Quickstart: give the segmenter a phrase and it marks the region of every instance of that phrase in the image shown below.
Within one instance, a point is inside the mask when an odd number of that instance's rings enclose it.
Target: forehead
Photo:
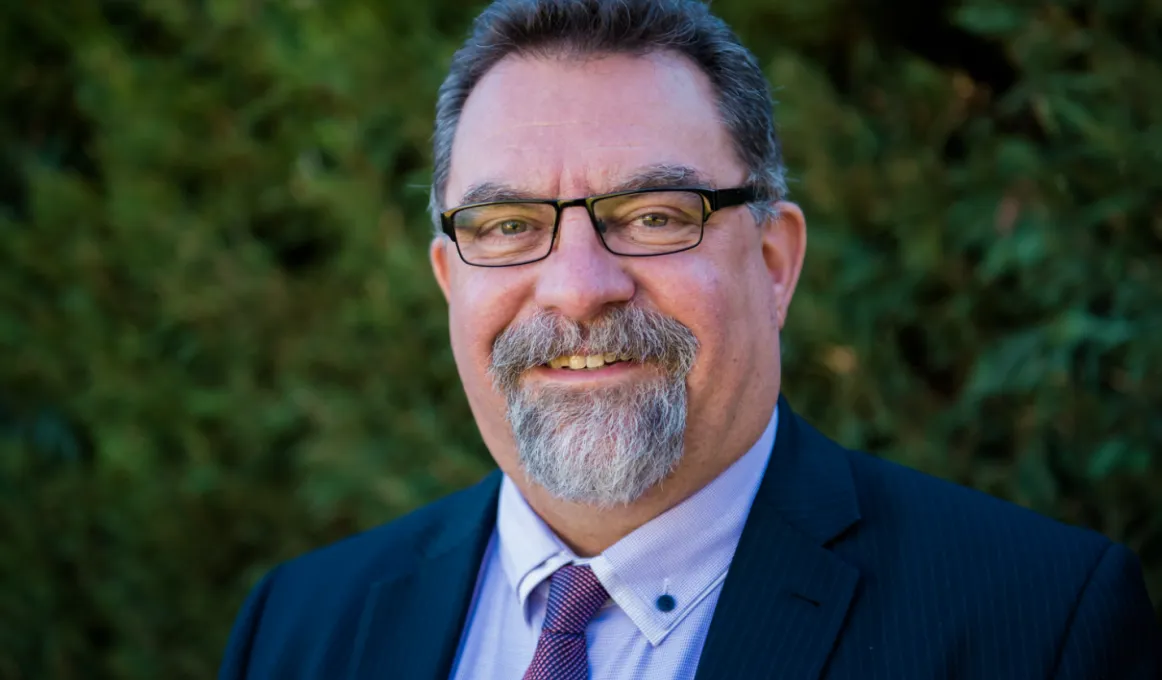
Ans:
[[[601,193],[644,168],[662,165],[689,167],[719,186],[738,182],[745,176],[719,114],[717,104],[709,79],[694,63],[675,53],[657,53],[645,55],[612,55],[582,59],[555,57],[509,57],[499,63],[482,78],[465,103],[453,145],[446,199],[448,205],[457,205],[468,188],[485,183],[499,184],[546,197],[574,197]]]

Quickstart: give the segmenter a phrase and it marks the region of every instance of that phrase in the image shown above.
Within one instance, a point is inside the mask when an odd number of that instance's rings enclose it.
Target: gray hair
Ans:
[[[471,91],[487,71],[508,55],[563,55],[581,57],[598,54],[644,54],[669,50],[688,57],[706,73],[715,91],[722,120],[733,139],[736,154],[749,171],[748,183],[756,187],[758,198],[750,207],[759,221],[772,216],[771,204],[786,195],[785,170],[773,117],[773,100],[766,80],[754,56],[740,42],[731,29],[700,0],[496,0],[476,18],[471,35],[453,57],[449,72],[438,93],[434,138],[434,169],[429,211],[438,234],[449,173],[452,147],[462,109]]]

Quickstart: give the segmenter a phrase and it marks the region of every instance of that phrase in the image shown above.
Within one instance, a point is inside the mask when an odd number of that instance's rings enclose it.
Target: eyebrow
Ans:
[[[678,187],[709,187],[711,184],[703,174],[693,167],[677,164],[657,164],[638,169],[632,174],[601,193],[614,193],[647,189]],[[470,186],[461,199],[460,206],[500,201],[547,200],[542,196],[501,182],[486,181]]]

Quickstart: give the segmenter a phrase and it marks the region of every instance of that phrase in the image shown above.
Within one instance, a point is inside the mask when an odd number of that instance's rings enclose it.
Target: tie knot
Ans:
[[[607,592],[591,569],[587,566],[567,565],[555,572],[550,579],[550,588],[543,630],[558,633],[575,635],[583,634],[590,620],[607,600],[609,596]]]

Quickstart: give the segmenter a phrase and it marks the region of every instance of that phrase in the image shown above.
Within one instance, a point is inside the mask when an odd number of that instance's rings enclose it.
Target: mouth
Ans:
[[[630,361],[630,357],[624,354],[610,353],[602,354],[570,355],[562,355],[543,365],[551,369],[571,371],[589,371],[603,368],[612,365]]]

